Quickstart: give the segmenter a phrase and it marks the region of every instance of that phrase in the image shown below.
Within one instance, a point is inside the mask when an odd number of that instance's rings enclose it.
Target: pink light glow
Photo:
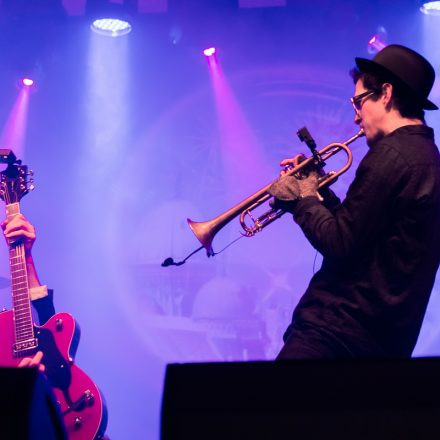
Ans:
[[[3,148],[11,148],[18,158],[23,156],[26,133],[29,98],[29,91],[28,87],[22,87],[14,105],[10,113],[7,121],[3,128],[3,129],[0,139],[0,146]]]
[[[375,35],[369,40],[368,45],[370,49],[374,54],[374,52],[378,52],[387,46],[386,45],[380,38],[379,35]]]
[[[216,48],[215,47],[212,47],[205,49],[203,52],[205,56],[209,57],[213,56],[216,52]]]
[[[22,79],[22,84],[27,87],[29,87],[33,85],[34,83],[35,82],[31,79],[29,78],[26,78]]]
[[[242,197],[252,192],[260,180],[261,176],[270,175],[272,170],[268,168],[264,158],[263,150],[230,86],[228,81],[215,57],[209,57],[209,64],[217,113],[220,143],[222,150],[224,168],[227,179],[228,191],[236,197]]]

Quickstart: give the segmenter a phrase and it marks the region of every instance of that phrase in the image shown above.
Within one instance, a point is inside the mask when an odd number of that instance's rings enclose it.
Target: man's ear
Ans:
[[[393,85],[389,83],[384,83],[382,86],[382,94],[381,98],[383,103],[385,107],[388,111],[391,110],[392,97],[393,93]]]

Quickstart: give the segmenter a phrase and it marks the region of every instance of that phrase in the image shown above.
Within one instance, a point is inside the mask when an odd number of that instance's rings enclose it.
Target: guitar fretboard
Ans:
[[[13,313],[14,319],[15,343],[14,350],[18,356],[20,352],[28,350],[34,347],[34,330],[30,299],[24,247],[23,243],[9,243],[9,256],[11,280]],[[10,219],[20,213],[19,203],[6,204],[6,210],[7,218]]]

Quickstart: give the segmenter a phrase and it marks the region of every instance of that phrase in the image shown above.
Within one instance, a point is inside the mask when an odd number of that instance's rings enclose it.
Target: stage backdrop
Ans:
[[[159,265],[169,255],[179,260],[200,245],[185,222],[188,217],[199,222],[213,218],[277,177],[280,160],[308,149],[296,138],[296,130],[306,125],[319,146],[347,139],[357,132],[350,97],[355,89],[348,74],[356,56],[371,57],[366,43],[378,30],[387,43],[402,43],[422,52],[439,68],[439,17],[424,17],[412,2],[359,1],[322,2],[271,8],[237,8],[237,2],[193,2],[185,8],[169,5],[168,12],[133,16],[133,33],[114,39],[91,33],[86,16],[70,17],[60,15],[32,23],[28,17],[17,27],[17,18],[5,16],[3,22],[0,118],[5,129],[3,138],[35,172],[36,190],[23,200],[22,211],[35,224],[38,237],[34,253],[42,282],[55,289],[56,310],[73,312],[82,327],[82,338],[76,362],[100,385],[109,405],[109,434],[112,439],[157,439],[164,366],[170,362],[274,359],[282,344],[282,336],[297,302],[322,259],[307,242],[289,214],[254,238],[243,238],[210,260],[201,251],[183,266],[164,268]],[[415,355],[440,354],[439,287],[435,286]],[[342,198],[367,148],[364,139],[352,144],[355,166],[332,187]],[[214,238],[214,249],[219,251],[240,235],[239,223],[234,221]],[[6,246],[1,249],[1,303],[10,305]],[[36,90],[24,97],[15,84],[25,70],[36,76]],[[216,60],[209,62],[202,53],[203,48],[217,46]],[[440,132],[439,115],[428,115],[428,123]],[[328,170],[339,167],[342,157],[328,164]],[[438,82],[431,99],[440,102]]]

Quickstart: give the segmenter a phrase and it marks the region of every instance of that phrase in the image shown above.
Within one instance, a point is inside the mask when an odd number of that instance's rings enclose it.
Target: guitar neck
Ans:
[[[11,281],[12,293],[12,300],[14,320],[15,343],[13,349],[15,356],[20,357],[27,355],[29,351],[34,349],[37,344],[34,334],[34,330],[28,282],[24,244],[20,243],[9,243],[9,257]],[[20,213],[20,207],[18,202],[6,205],[6,214],[8,219],[12,219],[15,216]]]

